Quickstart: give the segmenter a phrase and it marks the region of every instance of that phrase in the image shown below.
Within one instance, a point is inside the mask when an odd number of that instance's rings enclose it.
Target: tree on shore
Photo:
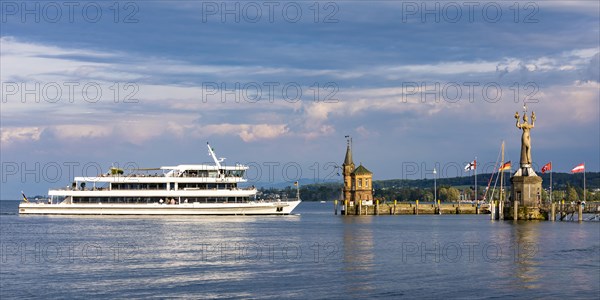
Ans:
[[[576,202],[579,200],[579,196],[575,188],[574,187],[569,185],[567,188],[567,201],[570,202]]]
[[[454,202],[459,201],[460,197],[460,193],[459,190],[453,187],[451,187],[447,189],[447,201],[452,201]]]

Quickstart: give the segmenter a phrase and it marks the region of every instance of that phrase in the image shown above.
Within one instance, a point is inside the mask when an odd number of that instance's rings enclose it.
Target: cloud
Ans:
[[[584,71],[583,80],[587,80],[596,82],[600,82],[600,52],[594,55],[589,61],[589,63],[588,68]]]
[[[494,72],[497,63],[490,61],[477,61],[473,62],[463,61],[454,61],[450,62],[443,62],[435,64],[405,65],[401,65],[384,68],[381,70],[394,73],[409,73],[432,74],[438,74],[445,75],[469,73],[485,73]]]
[[[65,140],[75,139],[92,138],[105,137],[110,136],[113,130],[110,126],[104,126],[84,124],[70,124],[68,125],[59,125],[50,127],[49,130],[54,136],[60,139]]]
[[[513,110],[512,105],[495,106],[493,111],[465,100],[467,96],[463,94],[462,101],[455,103],[443,100],[436,102],[422,96],[434,85],[455,81],[459,83],[473,81],[473,75],[484,84],[486,80],[516,74],[545,74],[543,81],[549,85],[540,91],[539,97],[550,97],[553,90],[556,95],[580,99],[578,103],[586,103],[572,108],[578,113],[564,117],[581,123],[593,120],[589,109],[583,109],[596,94],[584,82],[598,78],[598,48],[585,48],[566,50],[559,53],[527,58],[503,57],[493,60],[452,60],[403,65],[396,62],[385,64],[347,66],[343,68],[305,69],[293,67],[269,67],[261,65],[211,65],[157,57],[140,57],[117,51],[101,51],[52,46],[21,41],[11,37],[2,37],[2,79],[17,79],[26,82],[39,80],[70,81],[98,80],[104,92],[104,99],[97,103],[87,103],[77,96],[74,103],[22,103],[14,101],[4,104],[2,114],[4,123],[14,127],[24,115],[37,120],[41,132],[45,129],[61,140],[101,139],[112,138],[140,145],[155,138],[172,137],[183,139],[190,136],[235,135],[245,142],[272,139],[293,135],[313,139],[335,134],[342,125],[353,121],[364,122],[369,115],[397,115],[406,118],[426,117],[443,113],[459,119],[471,116],[477,111],[476,117],[489,116],[496,118],[495,110]],[[263,101],[251,103],[242,99],[223,98],[222,93],[206,97],[203,85],[184,79],[207,75],[217,83],[226,82],[228,90],[235,89],[236,80],[255,77],[259,81],[266,78],[281,78],[280,86],[289,77],[321,76],[334,81],[339,89],[334,95],[337,102],[309,101],[312,86],[304,85],[305,99],[295,103],[284,101],[279,94],[272,101],[266,101],[267,95],[263,95]],[[135,97],[140,103],[126,104],[110,98],[114,82],[127,82],[131,80],[135,82],[137,90]],[[378,128],[362,125],[356,128],[357,134],[366,136],[378,132]],[[344,80],[360,80],[359,86],[343,85]],[[17,140],[19,135],[4,134],[2,140]],[[414,80],[415,86],[405,86],[407,79]],[[511,77],[503,88],[510,92]],[[553,101],[559,107],[567,106],[565,102]],[[35,134],[19,139],[32,141]],[[224,120],[236,119],[236,123],[220,123]],[[46,114],[47,109],[56,110],[55,114]],[[238,96],[244,91],[234,90]],[[556,83],[546,78],[556,78]],[[573,82],[581,83],[573,87]]]
[[[577,82],[568,86],[560,86],[552,87],[540,94],[541,101],[540,102],[541,109],[546,112],[546,118],[553,121],[548,124],[554,127],[569,125],[569,123],[584,124],[589,124],[598,123],[598,117],[600,114],[599,98],[600,100],[600,83],[592,81],[586,81],[584,82]]]
[[[230,124],[226,123],[224,124],[214,124],[203,126],[203,130],[209,134],[224,135],[237,135],[245,142],[250,142],[267,139],[274,139],[285,135],[290,131],[286,124]]]
[[[66,48],[36,43],[21,41],[12,36],[2,36],[0,40],[3,46],[1,50],[2,55],[11,56],[15,55],[27,57],[28,56],[62,57],[66,57],[73,56],[71,57],[104,58],[113,58],[117,55],[107,52],[96,51],[80,48]]]
[[[1,136],[0,141],[2,142],[2,146],[8,146],[16,142],[23,141],[37,141],[39,140],[43,130],[38,127],[1,127]]]
[[[366,139],[379,136],[379,133],[375,131],[368,130],[363,124],[355,129],[356,133],[362,138]]]
[[[584,70],[591,64],[593,64],[595,58],[599,54],[600,48],[589,48],[587,49],[580,49],[565,51],[553,56],[544,56],[528,59],[521,59],[512,57],[503,59],[502,61],[498,62],[495,68],[497,73],[502,76],[508,73],[515,72],[555,72],[559,73],[563,71]]]
[[[325,124],[326,125],[320,125],[316,127],[314,127],[314,126],[309,129],[305,129],[300,135],[301,136],[308,140],[314,139],[325,136],[329,136],[333,135],[336,131],[335,127],[333,125],[329,125]]]

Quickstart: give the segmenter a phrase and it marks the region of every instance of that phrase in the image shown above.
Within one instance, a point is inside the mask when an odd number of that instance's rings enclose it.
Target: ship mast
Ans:
[[[219,158],[218,160],[214,152],[214,151],[207,141],[207,145],[209,152],[209,153],[214,161],[216,165],[219,169],[221,169],[221,165],[220,163],[226,158]]]
[[[504,196],[504,193],[505,195],[503,182],[504,177],[503,173],[504,169],[504,153],[505,145],[504,141],[502,141],[501,152],[501,159],[500,180],[500,195],[499,199],[498,210],[499,220],[503,220],[503,216]]]

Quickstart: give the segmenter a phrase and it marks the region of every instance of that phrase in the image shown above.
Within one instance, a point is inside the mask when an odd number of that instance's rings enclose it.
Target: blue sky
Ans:
[[[71,10],[64,2],[2,1],[0,76],[2,83],[1,125],[2,199],[15,199],[23,189],[27,194],[45,194],[49,187],[69,185],[69,175],[95,175],[95,169],[130,163],[143,167],[207,162],[206,141],[231,163],[251,164],[250,178],[256,181],[337,178],[332,166],[343,162],[346,135],[353,136],[354,160],[372,170],[376,179],[430,177],[434,166],[442,170],[440,177],[463,175],[458,169],[477,156],[482,172],[493,169],[502,139],[506,141],[506,160],[518,161],[521,134],[515,126],[514,111],[521,112],[525,98],[538,117],[532,133],[534,163],[539,166],[552,160],[556,171],[565,172],[584,161],[588,171],[600,171],[600,64],[600,9],[597,1],[463,2],[367,1],[314,2],[210,1],[78,2]]]

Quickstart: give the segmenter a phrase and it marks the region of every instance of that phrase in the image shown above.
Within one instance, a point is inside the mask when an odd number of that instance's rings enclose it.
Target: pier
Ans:
[[[543,200],[542,178],[536,174],[532,164],[531,151],[530,131],[534,126],[536,118],[535,113],[531,111],[531,124],[527,116],[527,107],[524,105],[523,122],[519,120],[519,113],[515,112],[516,127],[522,131],[520,164],[518,169],[511,176],[510,194],[506,195],[503,183],[504,179],[503,172],[511,168],[511,161],[505,161],[503,140],[498,162],[494,169],[499,166],[500,190],[499,199],[490,202],[480,201],[475,191],[476,202],[462,203],[460,201],[443,203],[439,200],[420,204],[419,200],[402,202],[395,200],[391,202],[385,201],[381,198],[375,198],[375,189],[373,183],[373,173],[360,163],[357,168],[353,162],[352,139],[347,135],[347,147],[344,161],[341,167],[344,183],[341,193],[341,200],[334,201],[334,214],[349,215],[408,215],[431,214],[491,214],[491,220],[573,220],[576,213],[578,222],[584,221],[584,213],[591,213],[595,215],[588,220],[600,220],[600,203],[591,203],[586,205],[586,197],[584,164],[579,165],[571,172],[584,172],[584,194],[583,201],[566,205],[564,201],[554,202]],[[438,199],[435,177],[437,169],[433,168],[434,186],[433,199]],[[477,164],[475,159],[464,170],[476,169]],[[541,173],[551,170],[551,161],[542,168]],[[454,197],[447,200],[459,200]]]
[[[519,220],[527,219],[527,208],[516,206],[503,206],[504,216],[499,213],[500,208],[497,201],[491,206],[486,203],[477,204],[469,203],[419,203],[419,200],[388,203],[378,203],[377,199],[374,203],[357,204],[346,201],[336,201],[333,202],[335,215],[346,215],[350,216],[355,215],[423,215],[446,214],[454,215],[459,214],[491,214],[491,220],[514,220],[514,213],[507,214],[509,210],[518,210]],[[565,203],[563,201],[538,207],[540,212],[541,210],[545,220],[556,221],[579,221],[600,220],[600,203],[591,203],[583,205],[577,203],[573,204]],[[583,214],[591,214],[591,217],[584,218]],[[495,210],[491,209],[495,206]]]
[[[575,221],[575,216],[577,216],[577,221],[592,220],[600,220],[600,203],[590,203],[583,205],[579,203],[566,203],[563,199],[563,201],[556,203],[552,203],[549,209],[545,208],[548,213],[548,220],[553,221]],[[584,218],[583,214],[595,214],[592,217]]]
[[[484,204],[458,203],[420,203],[417,201],[408,202],[380,203],[376,202],[372,204],[358,204],[340,201],[334,201],[334,214],[347,215],[407,215],[457,214],[490,214],[489,206]]]

